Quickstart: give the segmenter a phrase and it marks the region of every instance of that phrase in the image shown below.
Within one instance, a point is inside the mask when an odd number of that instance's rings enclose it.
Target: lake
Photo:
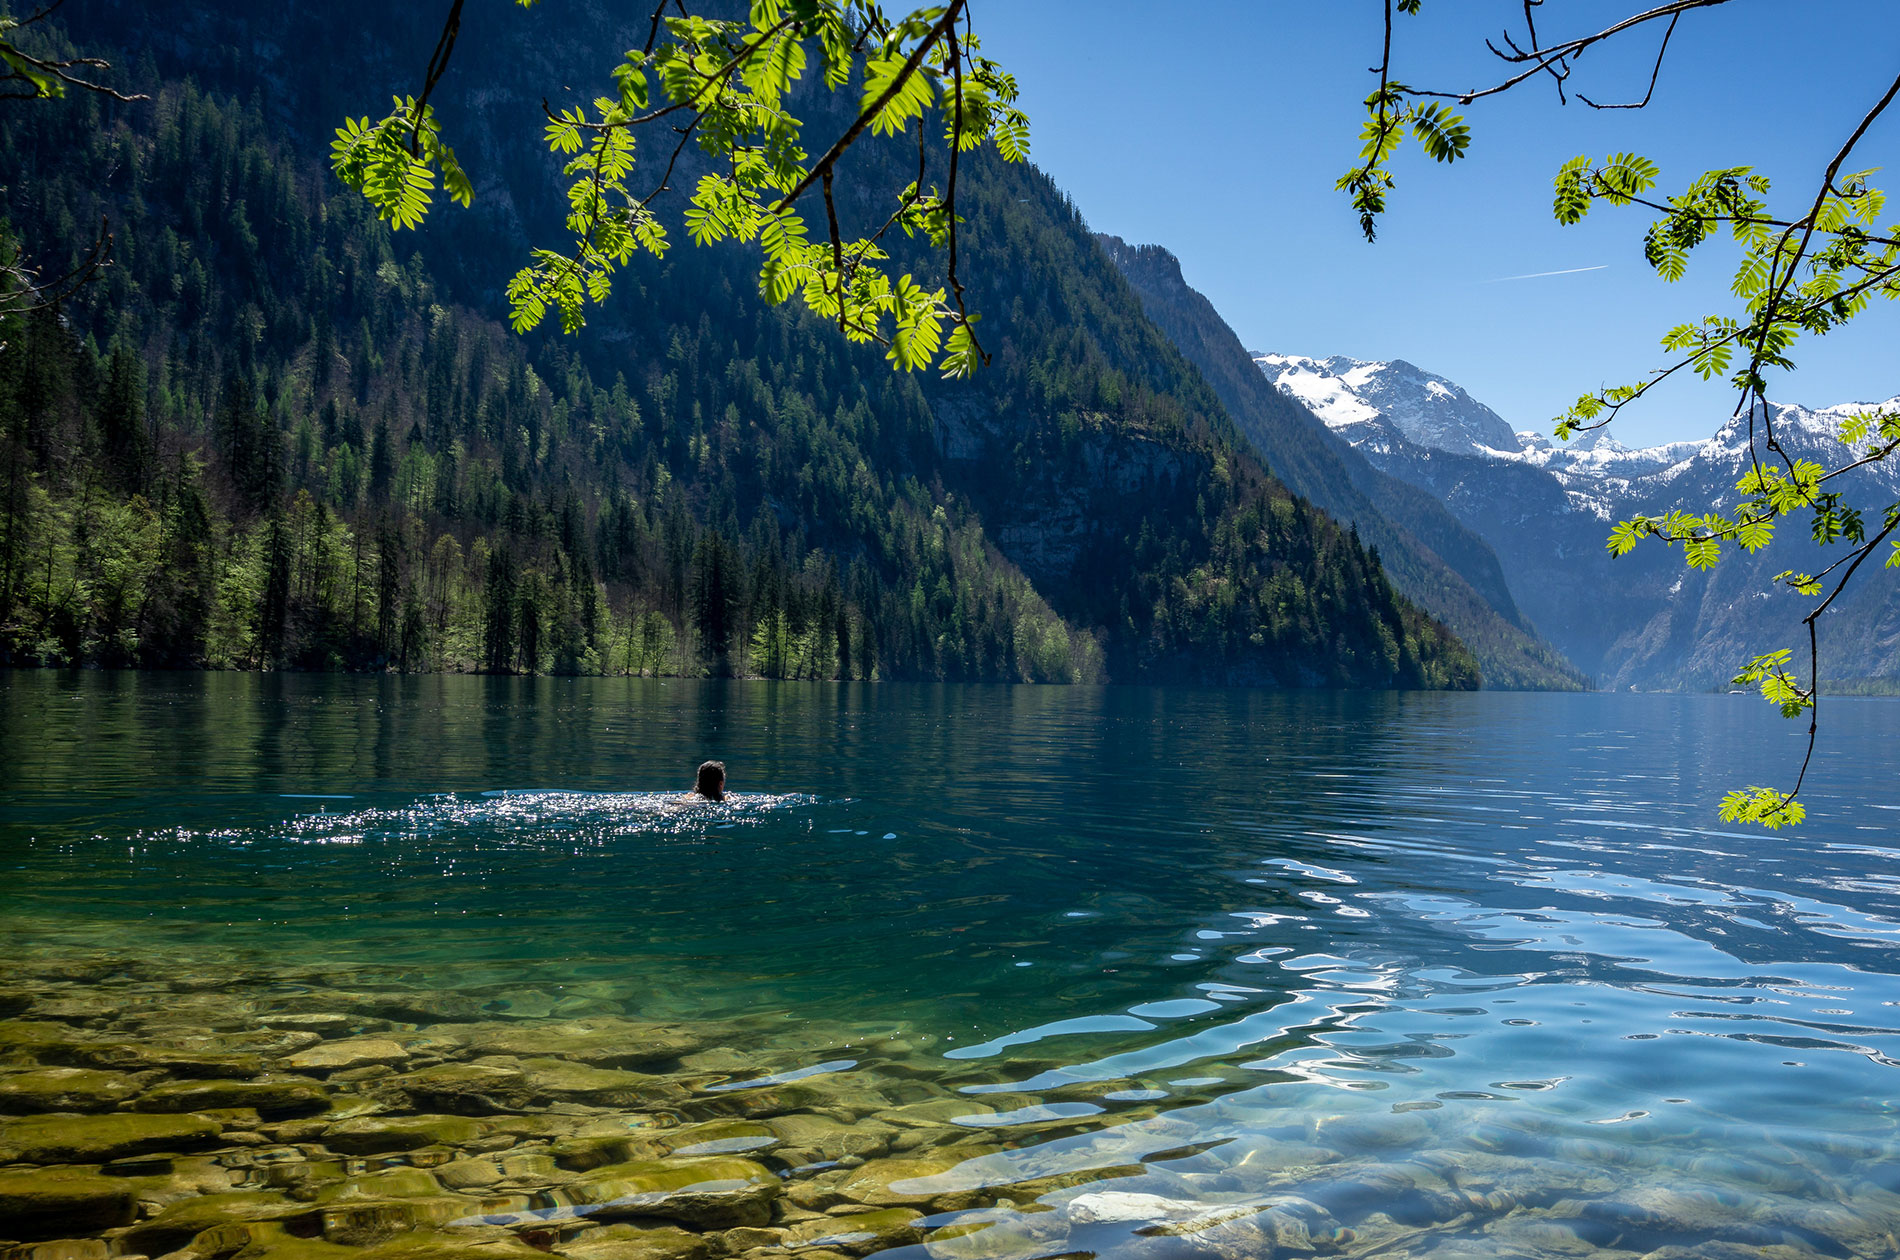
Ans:
[[[24,672],[0,676],[0,1239],[110,1239],[113,1255],[526,1257],[556,1251],[586,1260],[694,1260],[731,1255],[977,1260],[1029,1257],[1893,1256],[1900,1247],[1900,814],[1893,701],[1825,701],[1806,824],[1783,835],[1744,833],[1715,820],[1723,789],[1790,780],[1804,732],[1749,696],[1278,693],[1210,690]],[[674,802],[704,757],[725,759],[737,802],[722,809]],[[73,1243],[23,1260],[104,1260],[104,1246]]]

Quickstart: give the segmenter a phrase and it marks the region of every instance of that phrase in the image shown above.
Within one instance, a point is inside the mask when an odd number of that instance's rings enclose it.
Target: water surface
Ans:
[[[1783,836],[1744,834],[1714,820],[1722,789],[1783,779],[1800,756],[1799,731],[1747,697],[1288,694],[1211,691],[32,673],[0,676],[0,945],[17,963],[20,1019],[85,1010],[74,994],[111,994],[125,1009],[68,1017],[93,1040],[188,1023],[184,994],[221,993],[233,1027],[343,1005],[355,1036],[437,1037],[443,1062],[476,1062],[490,1024],[557,1033],[579,1021],[640,1021],[691,1041],[641,1068],[671,1082],[666,1096],[546,1095],[522,1109],[692,1131],[685,1155],[742,1154],[783,1181],[770,1230],[724,1243],[966,1256],[1383,1255],[1894,1255],[1900,1217],[1900,1142],[1892,1061],[1900,1019],[1900,805],[1892,755],[1900,708],[1881,700],[1830,703],[1804,827]],[[793,1217],[895,1204],[921,1214],[867,1241],[814,1243]],[[582,1246],[601,1222],[562,1200],[574,1162],[513,1206],[554,1214],[553,1247]],[[346,1111],[399,1112],[402,1065],[324,1081]],[[828,1117],[889,1138],[829,1160],[797,1146],[788,1117]],[[705,756],[727,760],[736,806],[681,808],[671,799]],[[829,1203],[826,1178],[867,1177],[908,1160],[877,1194]],[[725,1137],[693,1126],[735,1116],[766,1127]]]

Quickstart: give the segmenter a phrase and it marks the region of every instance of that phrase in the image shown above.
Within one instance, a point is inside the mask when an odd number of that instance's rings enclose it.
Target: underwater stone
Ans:
[[[103,1239],[66,1239],[0,1248],[0,1260],[106,1260],[110,1253],[108,1244]]]
[[[1636,1185],[1628,1188],[1617,1198],[1596,1200],[1584,1205],[1581,1216],[1616,1226],[1703,1238],[1728,1238],[1760,1243],[1777,1241],[1752,1224],[1767,1215],[1768,1199],[1752,1193],[1692,1185],[1676,1186]]]
[[[668,1153],[670,1148],[651,1134],[633,1133],[629,1134],[581,1135],[559,1139],[550,1147],[550,1153],[561,1167],[576,1171],[585,1171],[615,1164],[656,1157]]]
[[[1668,1245],[1644,1254],[1641,1260],[1815,1260],[1823,1254],[1805,1246],[1745,1244],[1722,1240],[1706,1240],[1690,1245]]]
[[[60,1111],[105,1112],[138,1093],[142,1082],[121,1074],[84,1068],[49,1067],[0,1078],[0,1112],[15,1114],[36,1114]]]
[[[162,1070],[175,1076],[196,1079],[251,1079],[264,1073],[264,1062],[256,1053],[231,1053],[185,1050],[157,1045],[137,1045],[119,1042],[105,1043],[77,1043],[48,1049],[41,1054],[42,1060],[129,1071]]]
[[[398,1235],[444,1225],[467,1216],[470,1204],[466,1199],[438,1194],[434,1197],[414,1196],[399,1200],[364,1200],[346,1199],[323,1205],[320,1215],[322,1235],[327,1242],[354,1247],[370,1246]]]
[[[102,1177],[90,1168],[69,1166],[0,1172],[0,1219],[7,1234],[21,1241],[66,1238],[76,1233],[108,1229],[131,1222],[135,1205],[134,1187],[127,1179]]]
[[[496,1163],[492,1159],[462,1158],[434,1167],[433,1172],[443,1185],[451,1189],[460,1190],[478,1189],[494,1185],[501,1180],[502,1174]]]
[[[488,1014],[507,1019],[545,1019],[552,1013],[558,1000],[554,996],[539,990],[514,990],[502,994],[481,1004],[481,1009]]]
[[[75,1024],[102,1021],[119,1014],[123,1001],[116,993],[70,991],[39,999],[26,1013],[31,1019],[52,1020]]]
[[[403,1090],[417,1106],[458,1114],[479,1115],[522,1110],[531,1105],[540,1097],[523,1072],[516,1068],[475,1064],[445,1064],[440,1066],[386,1079],[382,1084]]]
[[[825,1174],[794,1187],[791,1196],[798,1206],[825,1209],[848,1203],[880,1207],[910,1206],[926,1210],[949,1211],[977,1206],[994,1197],[993,1187],[969,1186],[940,1179],[968,1159],[994,1152],[992,1147],[943,1148],[926,1157],[875,1160],[858,1167]]]
[[[0,1058],[16,1061],[50,1061],[45,1057],[49,1052],[56,1054],[64,1048],[80,1043],[82,1035],[65,1024],[40,1021],[0,1020]]]
[[[563,1058],[598,1067],[632,1068],[668,1063],[706,1043],[702,1034],[677,1026],[613,1018],[599,1018],[530,1025],[495,1022],[436,1026],[429,1033],[452,1039],[484,1053]]]
[[[362,1116],[339,1121],[323,1130],[321,1141],[331,1149],[347,1155],[370,1155],[409,1150],[439,1144],[463,1146],[494,1133],[493,1125],[464,1117],[435,1115],[408,1115],[404,1116]]]
[[[349,995],[354,999],[347,1004],[353,1012],[400,1023],[419,1024],[433,1024],[455,1021],[481,1020],[485,1014],[481,999],[466,994],[447,992],[402,991],[393,993]]]
[[[558,1254],[580,1260],[706,1260],[711,1254],[711,1244],[705,1237],[674,1226],[644,1228],[623,1224],[614,1224],[585,1234],[578,1243],[557,1248]]]
[[[1196,1201],[1172,1199],[1155,1194],[1125,1191],[1091,1191],[1071,1198],[1065,1206],[1071,1220],[1084,1224],[1136,1222],[1148,1223],[1184,1219],[1203,1214],[1207,1206]]]
[[[242,1255],[243,1260],[545,1260],[545,1256],[503,1231],[472,1230],[446,1234],[430,1230],[400,1230],[392,1235],[371,1239],[368,1246],[346,1248],[328,1239],[299,1236],[275,1221],[218,1227],[193,1240],[185,1250],[174,1254],[173,1260],[218,1260]]]
[[[602,1219],[649,1215],[705,1229],[727,1229],[768,1224],[773,1200],[782,1192],[778,1178],[762,1166],[747,1160],[724,1157],[632,1162],[598,1169],[554,1193],[558,1202],[590,1209],[587,1214]]]
[[[980,1102],[971,1097],[953,1096],[932,1099],[886,1110],[876,1118],[885,1124],[898,1127],[934,1129],[953,1128],[956,1120],[973,1115],[991,1114],[1006,1107],[990,1096]],[[1022,1100],[1012,1105],[1025,1105],[1035,1102],[1026,1096],[1016,1096]]]
[[[1431,1127],[1419,1112],[1402,1112],[1394,1114],[1348,1114],[1323,1117],[1314,1125],[1314,1140],[1316,1144],[1346,1151],[1395,1148],[1414,1145],[1425,1141],[1432,1136]]]
[[[862,1256],[891,1247],[914,1243],[921,1239],[921,1232],[915,1223],[922,1218],[920,1212],[907,1208],[888,1208],[869,1212],[825,1216],[792,1225],[785,1231],[787,1244],[800,1248],[819,1247],[854,1256]]]
[[[296,1071],[334,1072],[367,1067],[400,1064],[409,1057],[408,1051],[400,1044],[392,1040],[368,1037],[323,1042],[285,1059],[285,1066]]]
[[[784,1230],[765,1227],[739,1227],[719,1233],[717,1240],[718,1247],[728,1255],[744,1255],[760,1249],[780,1248],[784,1245],[786,1237]]]
[[[89,1116],[40,1116],[0,1122],[0,1163],[90,1163],[166,1150],[187,1149],[216,1139],[221,1127],[211,1120],[195,1115],[166,1116],[123,1114]]]
[[[1013,1213],[999,1219],[961,1221],[935,1230],[923,1242],[923,1251],[932,1260],[1016,1260],[1020,1257],[1068,1253],[1069,1249],[1062,1245],[1067,1238],[1069,1225],[1067,1217],[1055,1212]],[[1170,1260],[1181,1255],[1178,1245],[1164,1254]]]
[[[311,1214],[309,1205],[295,1202],[280,1194],[263,1190],[194,1196],[174,1202],[152,1218],[139,1222],[118,1238],[119,1246],[126,1252],[158,1256],[181,1248],[208,1229],[236,1222],[285,1220]]]
[[[135,1104],[140,1111],[168,1113],[213,1111],[231,1109],[252,1109],[260,1115],[278,1115],[313,1112],[327,1108],[329,1099],[317,1084],[306,1079],[281,1079],[248,1081],[184,1081],[158,1086],[139,1098]]]
[[[678,1085],[663,1078],[621,1070],[597,1067],[557,1058],[521,1059],[520,1070],[526,1073],[533,1094],[563,1095],[608,1106],[632,1106],[646,1100],[685,1093]]]
[[[1153,1233],[1190,1238],[1224,1260],[1248,1260],[1291,1253],[1334,1252],[1353,1237],[1352,1231],[1342,1229],[1326,1209],[1306,1199],[1288,1196],[1263,1204],[1250,1204],[1212,1211],[1187,1220],[1153,1227]]]
[[[650,1140],[657,1144],[667,1153],[675,1153],[690,1157],[719,1154],[739,1154],[779,1146],[780,1139],[774,1127],[748,1120],[715,1120],[709,1122],[659,1130],[648,1135]]]
[[[345,1197],[377,1199],[436,1196],[441,1194],[442,1187],[439,1181],[426,1170],[408,1167],[395,1167],[329,1184],[317,1191],[316,1202],[327,1204]]]
[[[262,1015],[257,1021],[266,1028],[308,1032],[327,1036],[355,1030],[363,1021],[360,1016],[338,1012],[287,1012]]]

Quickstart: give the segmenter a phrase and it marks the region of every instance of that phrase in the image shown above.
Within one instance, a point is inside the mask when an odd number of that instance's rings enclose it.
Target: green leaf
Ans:
[[[1798,801],[1771,788],[1752,786],[1746,789],[1733,790],[1726,794],[1720,806],[1720,816],[1725,823],[1757,823],[1775,830],[1785,825],[1799,824],[1805,817],[1805,807]]]

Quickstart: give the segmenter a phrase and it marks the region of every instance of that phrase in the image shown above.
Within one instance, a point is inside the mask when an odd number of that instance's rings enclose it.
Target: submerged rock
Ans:
[[[306,1079],[278,1079],[247,1081],[180,1081],[156,1087],[139,1098],[135,1105],[140,1111],[169,1113],[214,1111],[229,1109],[251,1109],[262,1115],[289,1115],[324,1110],[330,1102],[317,1083]]]
[[[174,1076],[195,1079],[247,1080],[262,1075],[265,1069],[264,1061],[258,1053],[192,1049],[156,1044],[136,1044],[121,1042],[71,1044],[42,1051],[41,1059],[131,1072],[162,1071]]]
[[[295,1071],[337,1072],[367,1067],[400,1064],[409,1058],[409,1052],[397,1041],[380,1038],[366,1037],[322,1042],[285,1059],[285,1066]]]
[[[790,1115],[776,1116],[765,1122],[770,1131],[782,1141],[785,1147],[801,1152],[804,1158],[798,1162],[812,1162],[853,1157],[871,1158],[885,1153],[891,1148],[897,1130],[877,1119],[866,1119],[848,1123],[817,1114],[795,1113]]]
[[[1069,1220],[1058,1212],[1028,1213],[1009,1211],[974,1216],[934,1230],[923,1242],[924,1253],[933,1260],[1017,1260],[1021,1257],[1075,1254],[1065,1245],[1069,1232]],[[1171,1259],[1184,1254],[1175,1249],[1161,1253]]]
[[[588,1209],[587,1214],[596,1218],[657,1217],[705,1229],[726,1229],[767,1224],[771,1218],[771,1204],[781,1193],[779,1178],[757,1163],[728,1156],[629,1163],[599,1169],[553,1193],[559,1203]]]
[[[287,1012],[263,1014],[257,1021],[266,1028],[315,1033],[326,1037],[357,1030],[365,1021],[360,1016],[338,1012]]]
[[[378,1116],[355,1117],[332,1124],[322,1131],[321,1142],[331,1149],[347,1155],[370,1155],[412,1150],[433,1145],[463,1146],[496,1132],[493,1124],[458,1116],[430,1115]]]
[[[107,1115],[75,1116],[40,1116],[0,1122],[0,1163],[92,1163],[162,1151],[189,1149],[216,1139],[221,1130],[219,1124],[202,1116],[123,1113]]]
[[[345,1198],[365,1198],[372,1199],[435,1196],[442,1194],[442,1186],[435,1176],[422,1169],[410,1167],[395,1167],[346,1179],[326,1185],[316,1193],[317,1203],[328,1203]]]
[[[128,1252],[159,1256],[183,1247],[198,1235],[217,1226],[254,1221],[280,1221],[311,1214],[311,1208],[277,1193],[258,1190],[196,1196],[175,1202],[155,1216],[137,1224],[120,1236],[119,1245]]]
[[[76,1233],[94,1232],[131,1223],[135,1209],[135,1187],[126,1179],[101,1176],[90,1167],[54,1167],[0,1172],[0,1221],[6,1234],[23,1241],[72,1237]]]
[[[63,1023],[26,1020],[0,1020],[0,1058],[17,1062],[31,1062],[44,1061],[41,1057],[45,1052],[80,1043],[84,1040],[84,1036]]]
[[[615,1018],[592,1018],[549,1024],[486,1023],[439,1025],[428,1030],[433,1035],[454,1040],[482,1053],[566,1059],[596,1067],[627,1068],[651,1067],[669,1063],[704,1044],[704,1035],[682,1027]]]
[[[923,1215],[912,1208],[890,1208],[845,1215],[824,1216],[793,1225],[786,1230],[786,1244],[800,1248],[823,1248],[853,1256],[861,1256],[892,1247],[918,1242],[923,1234],[916,1224]]]
[[[225,1225],[209,1230],[172,1255],[172,1260],[225,1260],[239,1256],[244,1260],[545,1260],[545,1255],[503,1231],[457,1231],[453,1234],[426,1230],[401,1229],[388,1235],[366,1236],[363,1244],[343,1245],[327,1238],[310,1236],[300,1227],[294,1231],[278,1221]]]
[[[954,1178],[945,1176],[968,1159],[992,1153],[994,1147],[944,1147],[924,1157],[873,1160],[859,1167],[825,1173],[793,1187],[789,1196],[801,1207],[825,1210],[848,1204],[876,1207],[911,1207],[931,1211],[959,1210],[988,1202],[994,1197],[993,1188],[979,1179]]]
[[[470,1203],[461,1197],[437,1194],[388,1200],[346,1198],[324,1205],[318,1214],[323,1238],[328,1242],[353,1247],[365,1247],[413,1231],[425,1236],[441,1237],[433,1229],[466,1217]]]
[[[0,1249],[0,1260],[108,1260],[110,1253],[109,1244],[102,1239],[65,1239],[54,1241],[26,1244]]]
[[[1259,1257],[1335,1252],[1354,1235],[1341,1227],[1326,1209],[1304,1198],[1285,1196],[1268,1203],[1238,1205],[1226,1208],[1198,1204],[1198,1213],[1185,1219],[1154,1224],[1142,1232],[1189,1239],[1225,1260],[1255,1260]]]
[[[381,1085],[402,1090],[415,1106],[464,1115],[481,1115],[524,1110],[544,1096],[519,1068],[488,1064],[454,1063],[385,1079]]]
[[[502,1173],[495,1160],[483,1158],[461,1158],[439,1165],[432,1170],[443,1185],[456,1190],[472,1190],[492,1186],[502,1180]]]
[[[616,1224],[586,1233],[574,1244],[557,1248],[558,1254],[580,1260],[707,1260],[713,1250],[707,1237],[673,1226],[644,1228],[623,1224]]]
[[[109,1110],[139,1093],[141,1081],[120,1073],[73,1067],[49,1067],[0,1078],[0,1112],[15,1114],[35,1114],[63,1111],[97,1112]]]
[[[663,1078],[622,1070],[597,1067],[564,1059],[543,1057],[520,1060],[520,1070],[526,1074],[528,1088],[532,1094],[562,1096],[608,1106],[635,1106],[668,1096],[678,1097],[684,1094],[682,1087]]]

